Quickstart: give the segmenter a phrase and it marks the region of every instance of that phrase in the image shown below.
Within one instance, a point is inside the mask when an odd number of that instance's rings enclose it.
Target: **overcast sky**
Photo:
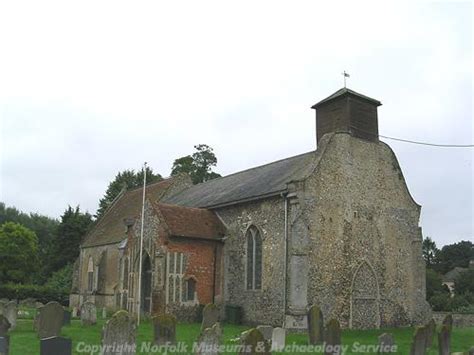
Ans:
[[[119,170],[139,168],[145,160],[155,171],[167,177],[174,159],[193,152],[193,145],[203,143],[213,147],[218,158],[217,171],[223,175],[315,149],[314,111],[309,107],[342,87],[342,70],[350,72],[348,87],[383,102],[379,110],[380,133],[389,136],[443,144],[473,144],[472,105],[472,2],[407,4],[359,2],[243,1],[93,2],[14,2],[0,4],[0,79],[1,157],[0,201],[23,210],[58,217],[68,205],[79,205],[93,214],[108,184]],[[412,195],[422,206],[421,226],[439,245],[473,239],[473,149],[435,148],[385,140],[397,155]]]

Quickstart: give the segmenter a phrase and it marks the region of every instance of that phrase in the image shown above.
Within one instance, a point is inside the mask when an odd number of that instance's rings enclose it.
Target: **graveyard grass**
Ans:
[[[398,354],[408,354],[414,329],[410,328],[400,328],[396,329],[362,330],[343,330],[342,341],[344,345],[349,345],[349,351],[345,354],[357,354],[351,351],[352,344],[356,343],[370,345],[377,345],[377,336],[385,332],[392,333],[398,346]],[[39,355],[39,340],[33,328],[33,323],[31,319],[19,319],[16,329],[10,333],[10,355]],[[71,324],[62,328],[62,336],[71,338],[73,342],[73,354],[80,354],[77,350],[78,343],[83,342],[90,344],[100,345],[101,331],[105,320],[98,320],[97,325],[85,327],[81,325],[80,320],[73,320]],[[468,328],[454,328],[452,335],[452,352],[467,351],[474,343],[474,327]],[[197,338],[200,331],[200,324],[194,323],[192,324],[178,324],[177,329],[177,340],[188,344],[188,349],[192,349],[192,344]],[[249,327],[226,324],[222,327],[224,331],[224,344],[234,344],[232,340],[238,337],[240,333]],[[137,343],[139,348],[141,343],[150,341],[154,338],[151,321],[145,321],[139,326]],[[307,344],[307,334],[288,334],[287,339],[287,345],[293,343],[302,345]],[[436,337],[428,354],[438,354]],[[145,354],[139,350],[136,354]]]

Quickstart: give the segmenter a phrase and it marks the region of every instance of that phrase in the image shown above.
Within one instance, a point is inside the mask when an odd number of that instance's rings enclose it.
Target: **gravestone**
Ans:
[[[328,355],[337,354],[341,354],[341,330],[339,322],[335,319],[331,319],[326,326],[324,336],[325,346],[326,346],[325,350],[325,354]]]
[[[219,321],[219,311],[218,307],[214,304],[208,304],[204,307],[203,312],[201,331],[202,331],[213,326],[213,325]]]
[[[197,348],[195,354],[198,355],[215,355],[219,354],[219,348],[221,340],[222,334],[222,330],[218,321],[212,327],[204,329],[201,333],[197,340]]]
[[[137,326],[134,317],[124,310],[120,310],[113,315],[105,324],[102,331],[102,344],[104,347],[103,355],[111,355],[115,354],[128,355],[135,355],[136,345],[136,334]]]
[[[7,335],[3,336],[0,336],[0,355],[9,355],[9,336]]]
[[[72,316],[73,318],[77,318],[78,316],[78,309],[77,307],[73,307],[72,312]]]
[[[324,320],[322,312],[318,306],[314,305],[310,307],[307,316],[308,320],[308,324],[309,344],[314,345],[323,343],[324,329]]]
[[[395,343],[393,337],[393,335],[389,333],[382,333],[378,338],[378,354],[392,353],[396,352],[396,348]]]
[[[59,337],[55,336],[41,339],[40,344],[40,355],[72,355],[72,340],[67,338]]]
[[[282,328],[278,327],[277,327],[273,329],[272,338],[272,345],[271,350],[274,351],[278,352],[282,352],[286,344],[286,330]]]
[[[438,335],[438,346],[439,354],[442,355],[449,355],[450,353],[451,345],[450,347],[451,327],[447,324],[443,324],[440,331]]]
[[[42,307],[45,305],[41,302],[35,302],[35,307],[38,308]]]
[[[83,303],[80,310],[81,314],[81,323],[86,326],[95,325],[97,322],[97,310],[95,304],[91,302],[87,301],[87,302]]]
[[[173,315],[169,314],[161,314],[152,318],[154,329],[154,343],[157,345],[164,345],[168,344],[171,345],[176,343],[176,328],[177,320]]]
[[[36,307],[36,300],[33,298],[27,298],[23,300],[21,300],[19,304],[25,306],[25,307],[34,308]]]
[[[4,315],[0,315],[0,336],[5,336],[7,335],[9,330],[11,327],[11,325],[9,321]]]
[[[40,308],[40,310],[36,323],[36,328],[40,339],[60,336],[62,325],[63,325],[64,311],[63,307],[57,302],[51,302]]]
[[[261,326],[257,326],[257,328],[262,334],[265,340],[270,342],[272,338],[273,331],[273,327],[272,326],[264,325],[259,325]]]
[[[427,331],[426,327],[417,327],[414,334],[410,352],[410,355],[425,355],[426,351],[427,335]]]
[[[33,329],[36,331],[38,331],[38,324],[41,311],[41,309],[45,306],[40,306],[42,307],[37,307],[35,311],[35,314],[33,322]]]
[[[15,301],[10,301],[5,305],[4,309],[3,314],[9,321],[11,325],[11,330],[12,330],[16,327],[18,312],[17,305]]]
[[[239,355],[248,354],[254,355],[259,354],[270,354],[270,350],[261,332],[257,328],[253,328],[246,331],[241,334],[240,341],[241,349],[240,347]]]
[[[469,349],[468,354],[469,355],[474,355],[474,346],[473,346]]]
[[[433,344],[433,339],[436,333],[436,324],[434,320],[435,319],[431,319],[425,327],[426,329],[427,334],[426,335],[426,349],[431,348]]]
[[[64,310],[63,319],[63,326],[66,326],[71,324],[71,312],[67,310]]]
[[[453,324],[453,318],[452,314],[447,314],[449,315],[446,315],[442,322],[442,325],[445,325],[449,326],[452,330]]]

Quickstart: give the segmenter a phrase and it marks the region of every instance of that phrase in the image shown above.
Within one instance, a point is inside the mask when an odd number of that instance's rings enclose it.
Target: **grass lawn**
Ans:
[[[362,354],[352,348],[357,343],[371,345],[377,344],[377,336],[384,332],[389,332],[393,334],[398,348],[397,354],[409,354],[410,343],[414,328],[397,328],[399,329],[359,330],[345,330],[342,337],[343,345],[348,345],[349,349],[345,354]],[[19,319],[16,329],[10,333],[10,355],[39,355],[39,340],[33,328],[33,323],[31,319]],[[73,342],[73,354],[79,354],[78,347],[80,342],[90,345],[100,345],[101,331],[104,321],[99,319],[97,326],[83,327],[79,320],[73,320],[70,326],[63,327],[62,336],[71,338]],[[452,335],[452,352],[467,351],[474,343],[474,327],[468,328],[454,328]],[[179,324],[177,328],[177,338],[179,342],[183,342],[188,345],[188,352],[192,354],[192,344],[199,334],[200,324]],[[140,351],[141,342],[148,342],[153,339],[152,326],[149,321],[145,321],[139,326],[137,344]],[[233,344],[232,340],[238,337],[240,333],[247,328],[243,326],[224,325],[224,344]],[[303,334],[288,334],[287,339],[287,345],[292,343],[302,345],[307,344],[307,337]],[[428,354],[438,354],[436,340],[434,345]],[[147,353],[138,351],[138,355]]]

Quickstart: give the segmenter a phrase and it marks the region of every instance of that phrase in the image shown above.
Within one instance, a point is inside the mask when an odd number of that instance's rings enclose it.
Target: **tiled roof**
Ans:
[[[456,267],[446,273],[443,277],[443,282],[454,282],[455,280],[461,273],[469,270],[468,268]]]
[[[316,108],[322,104],[330,101],[344,95],[351,95],[370,102],[380,107],[381,103],[381,102],[375,99],[369,97],[365,95],[359,93],[347,88],[342,88],[334,93],[328,97],[320,101],[311,107],[311,108],[315,109]]]
[[[314,168],[316,151],[311,152],[288,158],[219,178],[202,183],[185,190],[178,194],[167,198],[161,201],[165,203],[192,207],[209,208],[261,198],[277,194],[286,190],[288,182],[304,179]]]
[[[208,239],[221,239],[224,235],[226,230],[223,224],[213,211],[204,209],[179,206],[160,203],[154,203],[154,207],[158,210],[166,225],[171,236],[186,237]]]
[[[104,244],[119,243],[126,237],[126,227],[123,219],[135,218],[139,218],[142,206],[142,199],[143,187],[127,191],[113,202],[113,204],[106,210],[105,214],[101,217],[93,228],[85,237],[81,247],[87,247]],[[150,200],[155,201],[160,199],[165,191],[171,184],[172,178],[151,184],[146,186],[146,195]]]

